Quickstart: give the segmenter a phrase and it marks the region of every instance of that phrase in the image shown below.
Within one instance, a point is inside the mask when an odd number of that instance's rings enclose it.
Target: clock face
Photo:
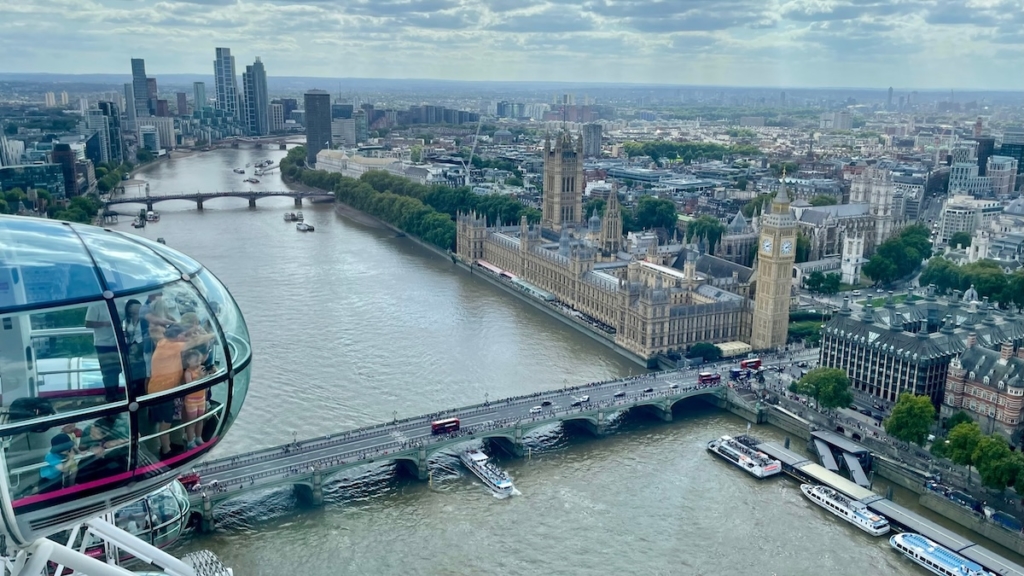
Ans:
[[[784,241],[781,246],[781,248],[782,254],[786,254],[787,255],[791,252],[792,248],[792,242],[788,241]]]
[[[762,245],[763,251],[767,253],[772,253],[773,241],[769,238],[764,238]]]

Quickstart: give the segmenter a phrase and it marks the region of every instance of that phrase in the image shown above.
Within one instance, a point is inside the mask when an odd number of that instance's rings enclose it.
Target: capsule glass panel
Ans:
[[[0,534],[19,546],[142,499],[189,469],[217,443],[240,409],[248,388],[251,351],[248,332],[234,299],[216,278],[187,256],[128,234],[46,220],[0,215],[0,475],[10,499],[0,510]],[[182,523],[168,520],[187,506],[187,497],[171,492],[158,515],[164,525],[154,525],[149,503],[125,518],[135,518],[133,527],[167,543],[180,533]]]

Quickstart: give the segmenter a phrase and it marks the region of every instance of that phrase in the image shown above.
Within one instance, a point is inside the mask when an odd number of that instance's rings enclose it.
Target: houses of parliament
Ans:
[[[522,282],[549,293],[562,305],[606,326],[617,345],[654,365],[660,355],[684,354],[694,343],[748,342],[754,350],[778,349],[786,343],[797,225],[790,213],[789,200],[784,186],[775,197],[770,213],[763,215],[759,226],[758,257],[753,269],[710,255],[694,245],[671,244],[660,246],[656,240],[642,253],[625,251],[618,193],[609,194],[604,217],[583,215],[583,139],[566,132],[545,139],[544,152],[542,219],[540,225],[528,225],[525,215],[518,226],[502,226],[473,213],[460,213],[457,218],[457,257],[466,263],[500,268]]]

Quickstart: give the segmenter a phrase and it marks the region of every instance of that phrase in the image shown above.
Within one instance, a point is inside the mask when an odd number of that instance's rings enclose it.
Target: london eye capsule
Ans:
[[[245,322],[233,298],[216,277],[196,261],[160,243],[128,234],[85,225],[0,215],[0,484],[2,532],[14,545],[24,545],[119,508],[170,483],[223,438],[243,404],[250,378],[251,348]]]

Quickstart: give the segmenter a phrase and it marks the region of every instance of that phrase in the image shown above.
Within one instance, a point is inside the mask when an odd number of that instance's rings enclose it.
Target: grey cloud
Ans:
[[[593,21],[576,10],[557,7],[550,7],[541,12],[523,15],[507,15],[504,20],[489,27],[490,30],[502,32],[527,33],[537,32],[548,33],[558,33],[581,32],[593,30],[594,26]]]
[[[919,2],[913,1],[897,2],[899,1],[882,2],[871,0],[856,0],[837,5],[822,6],[818,4],[808,5],[802,8],[792,7],[782,13],[783,17],[791,21],[818,22],[844,20],[854,20],[874,16],[891,16],[912,14],[921,11],[925,6]]]
[[[991,12],[965,6],[951,4],[941,4],[935,8],[928,11],[925,20],[928,24],[939,25],[964,25],[969,24],[981,26],[994,26],[1000,20]],[[1024,10],[1024,6],[1019,9]]]

